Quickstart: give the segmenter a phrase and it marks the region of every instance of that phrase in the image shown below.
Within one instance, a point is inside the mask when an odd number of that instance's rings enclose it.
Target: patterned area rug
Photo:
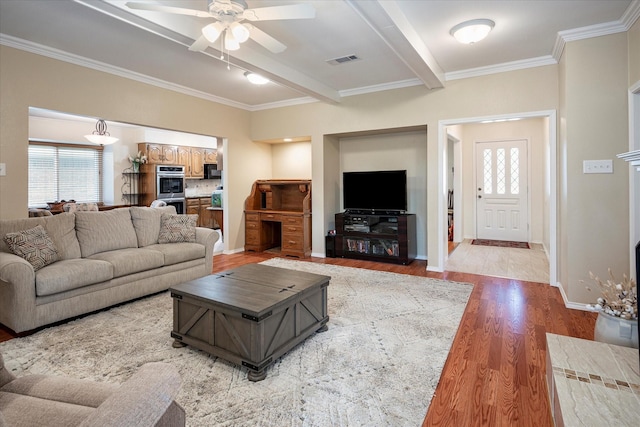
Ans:
[[[172,301],[167,292],[124,305],[0,344],[7,367],[17,375],[41,373],[120,383],[126,380],[146,362],[161,361],[173,364],[179,369],[183,382],[178,402],[186,409],[188,426],[417,426],[422,423],[472,289],[472,285],[398,274],[272,258],[266,264],[331,276],[328,305],[330,318],[327,332],[315,334],[283,356],[268,370],[266,379],[255,383],[247,380],[246,370],[187,346],[177,349],[171,347]]]
[[[530,249],[529,243],[525,242],[503,241],[496,240],[478,239],[474,239],[471,244],[474,245],[490,246],[503,247],[515,248],[524,249]]]

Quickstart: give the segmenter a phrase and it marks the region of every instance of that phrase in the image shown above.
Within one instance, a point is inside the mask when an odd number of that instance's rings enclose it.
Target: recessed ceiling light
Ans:
[[[461,43],[466,44],[473,44],[485,38],[493,28],[495,25],[494,21],[487,19],[476,19],[472,20],[466,21],[454,26],[449,33]]]
[[[292,138],[284,138],[283,141],[286,142],[292,142]]]

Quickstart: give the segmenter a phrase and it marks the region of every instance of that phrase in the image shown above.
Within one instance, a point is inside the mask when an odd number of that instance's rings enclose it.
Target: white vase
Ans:
[[[637,319],[629,320],[614,316],[599,311],[595,326],[594,337],[595,341],[634,348],[638,348],[639,344],[638,333],[638,323]]]

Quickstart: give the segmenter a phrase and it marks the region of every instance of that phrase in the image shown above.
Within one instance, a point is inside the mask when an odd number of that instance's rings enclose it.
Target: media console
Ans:
[[[363,214],[346,212],[335,214],[336,231],[335,242],[335,255],[339,257],[369,260],[401,264],[409,264],[415,259],[417,251],[416,236],[416,214]]]

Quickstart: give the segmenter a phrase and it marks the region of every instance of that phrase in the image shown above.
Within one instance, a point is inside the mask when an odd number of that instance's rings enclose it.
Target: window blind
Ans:
[[[102,155],[102,147],[79,146],[48,143],[33,143],[29,144],[28,159],[28,174],[29,178],[28,191],[28,203],[30,207],[46,206],[47,202],[66,200],[74,200],[78,202],[102,202],[102,182],[101,177]]]

